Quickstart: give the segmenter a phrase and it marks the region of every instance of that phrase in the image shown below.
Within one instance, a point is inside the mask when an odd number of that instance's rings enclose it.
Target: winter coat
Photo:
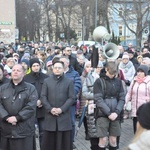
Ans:
[[[91,73],[90,71],[84,81],[82,89],[82,93],[83,97],[87,100],[94,100],[94,97],[93,90],[95,80],[99,77],[98,75],[96,79],[94,76],[94,72],[92,70]]]
[[[0,87],[0,115],[2,119],[2,134],[4,137],[11,138],[24,138],[28,136],[33,136],[35,131],[35,116],[36,104],[38,97],[37,92],[34,86],[30,84],[23,81],[16,86],[10,80],[10,82],[5,84]],[[16,116],[17,120],[17,124],[13,126],[5,120],[10,116]]]
[[[34,85],[38,93],[38,99],[41,100],[40,95],[41,95],[42,85],[44,81],[44,79],[48,77],[49,76],[41,72],[31,72],[31,73],[25,76],[24,77],[24,81],[25,81],[32,84],[33,85]],[[37,107],[36,112],[36,117],[39,118],[43,118],[45,116],[45,112],[44,107],[39,107],[41,108]]]
[[[53,73],[49,78],[45,79],[42,87],[41,98],[43,104],[46,110],[45,119],[45,130],[50,131],[67,131],[72,129],[71,116],[71,107],[75,101],[75,99],[74,86],[72,81],[63,75],[62,76],[58,78]],[[53,107],[60,108],[61,108],[62,112],[59,116],[55,116],[51,114],[51,111]]]
[[[72,66],[70,66],[69,69],[65,74],[66,77],[72,80],[74,84],[75,96],[77,96],[78,95],[80,91],[82,86],[80,77],[77,71],[76,72]]]
[[[122,70],[125,80],[127,80],[131,82],[132,81],[134,77],[136,72],[135,69],[135,68],[132,62],[130,61],[126,64],[125,64],[122,62],[120,62],[119,67],[120,70]]]
[[[79,64],[76,58],[70,55],[69,57],[70,63],[70,67],[71,65],[74,69],[74,70],[78,72],[80,76],[82,73],[82,69]]]
[[[112,113],[114,112],[118,114],[118,118],[116,119],[120,119],[120,114],[123,109],[123,108],[125,101],[125,96],[124,91],[121,80],[117,78],[112,78],[112,79],[105,75],[106,76],[100,77],[103,78],[105,82],[106,88],[105,90],[102,89],[102,85],[101,84],[100,79],[97,79],[94,84],[94,99],[96,104],[97,110],[97,116],[95,117],[107,117]]]
[[[134,117],[136,117],[136,114],[137,110],[142,104],[150,101],[150,77],[149,75],[145,78],[144,82],[140,83],[139,84],[136,80],[136,76],[134,79],[131,83],[131,84],[125,98],[126,102],[127,105],[127,102],[131,100],[131,106],[132,104],[131,108],[132,106],[131,115]]]

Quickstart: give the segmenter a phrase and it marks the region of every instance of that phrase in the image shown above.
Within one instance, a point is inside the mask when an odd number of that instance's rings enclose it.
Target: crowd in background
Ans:
[[[36,76],[41,83],[43,83],[45,78],[49,77],[53,72],[53,67],[54,61],[58,61],[58,59],[64,62],[66,71],[66,76],[74,81],[75,86],[76,102],[79,101],[81,106],[76,107],[76,103],[72,107],[72,113],[73,135],[72,139],[74,142],[75,130],[75,115],[80,117],[87,100],[92,103],[94,99],[93,87],[94,83],[102,74],[100,74],[105,67],[108,61],[113,61],[106,58],[103,52],[103,47],[104,45],[98,48],[97,53],[94,52],[95,48],[93,45],[88,46],[84,45],[78,46],[73,45],[69,46],[62,43],[47,42],[45,43],[41,42],[37,43],[30,42],[19,44],[21,43],[13,43],[9,45],[5,45],[2,41],[0,44],[0,86],[5,83],[9,82],[9,79],[11,79],[11,75],[12,69],[15,64],[21,64],[26,71],[26,75],[24,80],[30,83],[34,83],[34,80],[32,76],[32,72],[41,72],[40,76]],[[138,108],[143,104],[150,101],[150,88],[149,84],[150,78],[149,79],[150,71],[150,45],[146,40],[140,49],[133,48],[131,43],[128,44],[128,48],[125,50],[123,46],[117,45],[120,53],[118,57],[115,61],[119,71],[118,72],[116,77],[122,80],[123,87],[126,94],[125,101],[126,99],[125,106],[132,98],[132,109],[131,114],[124,112],[124,114],[121,118],[121,123],[122,120],[127,118],[131,115],[133,118],[133,122],[134,132],[136,132],[136,128],[137,118],[136,113]],[[42,141],[43,129],[43,119],[38,119],[34,122],[40,126],[40,136]],[[87,119],[85,114],[84,120],[85,134],[85,139],[89,141]],[[96,150],[94,142],[99,143],[95,137],[95,141],[90,140],[91,144],[91,149]],[[40,67],[39,67],[38,71],[34,71],[33,66],[34,63],[38,63]],[[142,80],[138,78],[140,71],[144,72],[144,76]],[[39,95],[42,87],[39,88],[39,85],[35,85]],[[98,61],[96,67],[91,63],[98,58]],[[38,101],[37,107],[41,108],[42,104],[41,101]],[[43,113],[38,111],[40,117],[36,118],[44,118]],[[74,144],[74,149],[76,148]],[[119,147],[119,143],[117,146]]]

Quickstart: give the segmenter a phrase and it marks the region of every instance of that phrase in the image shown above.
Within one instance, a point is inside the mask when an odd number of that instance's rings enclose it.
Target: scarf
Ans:
[[[131,61],[130,61],[125,64],[122,62],[120,62],[119,68],[123,70],[124,70],[124,71],[126,74],[133,65]]]
[[[137,76],[136,75],[135,80],[139,83],[143,83],[146,78],[147,77],[141,78]]]

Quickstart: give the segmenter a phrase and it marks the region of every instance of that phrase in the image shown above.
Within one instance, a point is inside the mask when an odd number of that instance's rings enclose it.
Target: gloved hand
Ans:
[[[125,80],[125,84],[128,86],[130,86],[130,81],[129,80]]]

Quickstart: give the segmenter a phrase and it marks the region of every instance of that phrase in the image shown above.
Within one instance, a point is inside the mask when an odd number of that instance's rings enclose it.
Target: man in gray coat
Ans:
[[[48,149],[55,150],[72,150],[72,131],[71,112],[71,107],[75,101],[74,86],[72,81],[66,77],[64,75],[64,63],[60,61],[57,61],[53,63],[53,73],[49,78],[45,79],[42,88],[41,97],[42,103],[45,108],[46,112],[45,119],[45,129],[42,141],[42,150],[50,150]]]
[[[2,126],[1,128],[2,132],[2,136],[1,140],[2,150],[35,150],[34,135],[35,128],[34,130],[36,104],[38,97],[37,92],[34,86],[30,84],[23,81],[23,79],[25,72],[23,68],[19,63],[12,68],[11,78],[12,77],[11,81],[10,82],[5,84],[0,87],[0,115],[2,119]]]

